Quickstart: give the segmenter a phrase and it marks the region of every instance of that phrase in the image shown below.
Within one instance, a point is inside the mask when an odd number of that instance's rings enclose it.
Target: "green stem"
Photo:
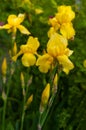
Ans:
[[[22,88],[24,89],[23,98],[24,96],[23,104],[23,108],[22,112],[21,123],[20,130],[23,130],[23,126],[25,114],[25,107],[26,99],[28,91],[29,86],[31,83],[31,81],[28,85],[27,83],[26,89],[26,93],[24,88],[26,87]]]
[[[5,130],[5,120],[6,108],[7,100],[5,100],[4,103],[3,111],[2,122],[2,130]]]
[[[21,125],[20,130],[23,130],[23,125],[25,114],[25,103],[26,99],[26,95],[25,93],[23,104],[22,116],[21,121]]]
[[[38,125],[38,130],[41,130],[44,124],[49,113],[53,102],[55,97],[55,94],[53,94],[49,101],[49,104],[47,109],[46,107],[47,110],[45,114],[43,111],[42,115],[40,112],[39,124]],[[42,117],[43,115],[43,119]],[[42,120],[41,121],[41,119],[42,119]]]
[[[7,90],[6,97],[4,100],[3,112],[2,121],[2,130],[5,130],[5,120],[6,110],[7,100],[9,92],[10,86],[11,85],[7,86]]]

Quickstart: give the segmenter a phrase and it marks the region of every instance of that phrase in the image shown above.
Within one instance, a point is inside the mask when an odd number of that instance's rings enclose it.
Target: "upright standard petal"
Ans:
[[[72,6],[60,5],[62,6],[58,6],[58,13],[60,13],[64,14],[64,17],[66,14],[66,17],[69,22],[75,18],[75,14],[71,7]]]
[[[59,55],[62,55],[64,52],[68,44],[67,39],[60,35],[61,34],[54,33],[54,36],[53,34],[47,44],[47,51],[51,56],[56,57]]]
[[[75,34],[75,31],[73,27],[72,23],[66,23],[62,24],[62,25],[60,29],[61,34],[66,38],[69,39],[73,38]]]
[[[40,44],[38,40],[39,39],[35,37],[35,38],[31,36],[30,36],[27,41],[27,44],[26,45],[28,46],[29,52],[34,53],[36,52]]]

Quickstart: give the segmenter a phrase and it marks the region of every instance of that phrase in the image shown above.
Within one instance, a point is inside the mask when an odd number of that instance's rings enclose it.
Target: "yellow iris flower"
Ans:
[[[0,29],[8,29],[8,32],[13,32],[15,35],[18,28],[21,33],[29,35],[31,33],[22,25],[21,24],[23,21],[25,17],[25,14],[20,14],[17,16],[13,14],[11,15],[9,15],[7,21],[8,23],[2,26],[0,26]]]
[[[65,39],[62,35],[55,33],[51,36],[51,37],[47,44],[47,53],[42,56],[40,56],[37,60],[36,65],[39,66],[39,70],[42,72],[47,73],[51,66],[52,64],[53,66],[54,61],[56,61],[63,67],[63,71],[67,74],[68,74],[70,70],[74,68],[74,66],[72,62],[70,61],[68,57],[74,52],[68,48],[67,47],[68,43],[66,39],[66,37]]]
[[[59,6],[58,9],[58,13],[56,13],[55,17],[49,19],[49,22],[54,29],[56,31],[60,30],[60,32],[65,38],[70,39],[73,37],[74,37],[75,33],[75,31],[73,27],[73,25],[71,21],[75,18],[75,13],[72,11],[71,6],[66,6],[62,5],[64,6]],[[53,29],[50,28],[49,32],[48,33],[49,38],[51,35],[49,34],[53,34]]]
[[[22,59],[22,64],[26,67],[33,66],[35,64],[36,60],[35,54],[36,56],[37,54],[37,50],[40,44],[39,43],[38,39],[31,36],[30,36],[26,44],[27,45],[21,45],[20,47],[20,51],[14,56],[12,58],[13,61],[16,61],[18,57],[19,56],[23,54],[22,58],[21,61]]]

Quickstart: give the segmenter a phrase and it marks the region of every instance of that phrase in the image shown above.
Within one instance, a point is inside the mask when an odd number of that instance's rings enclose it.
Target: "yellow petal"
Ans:
[[[21,24],[24,20],[25,16],[25,14],[21,14],[21,12],[18,16],[18,18]]]
[[[75,18],[75,14],[71,7],[72,6],[60,5],[62,6],[58,6],[58,13],[60,13],[64,14],[64,18],[66,15],[66,19],[69,21],[73,20]]]
[[[31,33],[22,25],[21,25],[17,26],[17,27],[21,33],[29,35]]]
[[[30,36],[27,41],[27,43],[29,50],[31,53],[35,53],[37,50],[40,44],[38,40],[39,39],[35,37],[35,38],[31,36]]]
[[[44,65],[40,65],[39,68],[40,72],[45,73],[47,73],[49,70],[51,66],[49,66],[51,65],[47,63]]]
[[[63,70],[66,74],[70,73],[68,72],[74,68],[74,67],[73,63],[70,61],[66,55],[61,55],[63,56],[58,56],[57,58],[59,62],[59,64],[61,64],[63,68]]]
[[[10,29],[11,27],[12,26],[8,24],[4,24],[6,25],[0,26],[0,29]]]
[[[74,37],[75,33],[75,31],[73,27],[72,23],[66,23],[62,25],[60,29],[61,34],[62,34],[65,38],[70,39],[73,37]]]
[[[40,14],[43,13],[43,10],[39,8],[36,8],[35,11],[36,14]]]
[[[66,47],[65,52],[64,54],[68,56],[68,57],[73,54],[73,50],[70,50],[68,47],[67,49]]]
[[[53,57],[52,57],[48,54],[44,54],[44,55],[39,57],[37,60],[36,65],[40,67],[39,68],[40,72],[47,73],[50,68],[53,61]]]
[[[9,22],[7,23],[13,26],[15,22],[16,24],[17,16],[13,14],[14,15],[9,15],[7,21]]]
[[[34,65],[36,61],[36,58],[33,54],[29,53],[25,53],[22,57],[22,63],[25,67],[29,67]]]
[[[13,14],[11,16],[10,14],[7,20],[9,22],[7,23],[13,26],[17,26],[21,24],[20,23],[24,20],[25,15],[24,14],[20,14],[17,16]]]
[[[67,39],[60,35],[56,33],[54,33],[51,37],[47,44],[47,51],[51,56],[56,57],[59,55],[62,55],[64,52],[68,44]]]
[[[48,36],[49,38],[55,33],[57,32],[55,31],[54,27],[51,27],[48,32]]]

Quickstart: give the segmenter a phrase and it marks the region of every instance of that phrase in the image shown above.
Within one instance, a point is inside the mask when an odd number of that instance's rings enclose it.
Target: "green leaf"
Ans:
[[[7,125],[7,126],[6,130],[14,130],[14,128],[11,122],[10,121]]]

